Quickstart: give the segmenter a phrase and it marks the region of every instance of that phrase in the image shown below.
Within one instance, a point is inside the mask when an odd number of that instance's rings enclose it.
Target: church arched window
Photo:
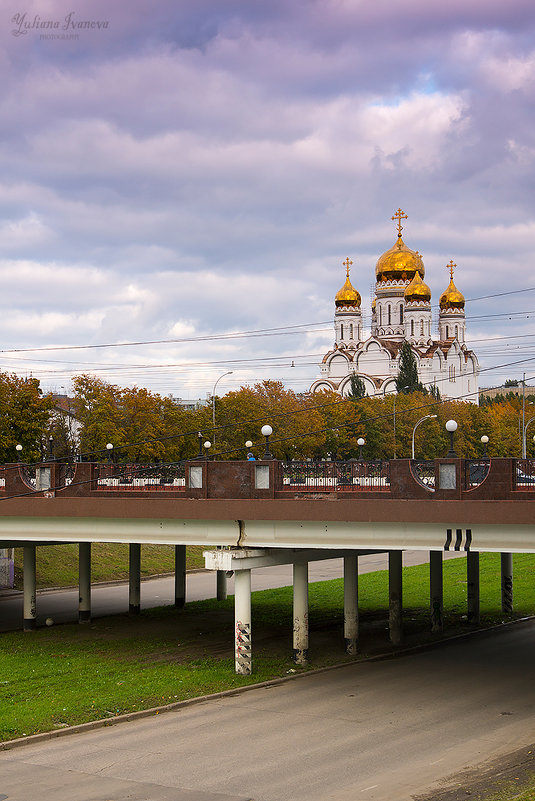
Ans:
[[[389,304],[387,307],[388,321],[388,325],[391,325],[391,307]]]
[[[420,322],[420,335],[423,336],[424,334],[424,322],[422,319]]]
[[[344,328],[342,323],[341,325],[341,340],[345,339],[344,338]]]
[[[351,322],[350,327],[350,339],[353,340],[354,336],[353,325]]]
[[[449,337],[449,328],[450,327],[446,326],[446,339],[450,338]]]
[[[411,336],[414,336],[414,320],[411,320]]]
[[[403,324],[403,305],[401,304],[399,308],[400,308],[400,324]]]

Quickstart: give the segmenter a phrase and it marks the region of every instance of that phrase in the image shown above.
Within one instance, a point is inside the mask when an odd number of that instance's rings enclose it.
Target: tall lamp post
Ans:
[[[359,461],[362,461],[363,455],[363,448],[365,444],[365,439],[361,437],[360,436],[357,440],[357,444],[359,448]]]
[[[487,459],[487,446],[489,441],[489,437],[486,435],[482,435],[484,436],[481,436],[480,440],[483,445],[483,459]]]
[[[216,442],[216,433],[215,429],[216,421],[216,396],[215,394],[217,385],[221,379],[228,375],[233,373],[233,371],[228,371],[223,374],[219,376],[215,382],[213,389],[212,396],[212,411],[213,433],[213,445],[215,450]]]
[[[437,418],[437,414],[430,414],[425,416],[418,420],[413,429],[412,436],[412,460],[416,459],[415,458],[415,433],[418,426],[426,420],[429,419]]]
[[[530,423],[535,419],[535,415],[530,417],[527,421],[523,427],[522,448],[522,458],[525,459],[527,458],[527,440],[526,435],[527,429]]]

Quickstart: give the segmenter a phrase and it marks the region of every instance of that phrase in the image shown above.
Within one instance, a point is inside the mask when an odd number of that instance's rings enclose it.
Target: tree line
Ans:
[[[186,409],[176,400],[139,387],[127,388],[108,383],[91,375],[81,375],[75,378],[69,414],[56,412],[53,395],[42,394],[38,380],[0,373],[0,460],[7,463],[20,457],[28,462],[46,459],[50,452],[56,458],[84,458],[98,461],[110,458],[107,443],[113,444],[112,457],[121,462],[174,462],[195,457],[206,440],[213,443],[208,455],[223,459],[244,459],[249,450],[260,459],[266,446],[259,429],[266,423],[273,427],[269,450],[277,459],[346,459],[359,457],[358,438],[364,438],[363,457],[369,459],[410,458],[414,425],[426,415],[435,415],[418,426],[415,438],[415,457],[428,459],[444,456],[449,447],[449,436],[445,429],[446,420],[455,419],[459,425],[454,439],[456,452],[464,458],[476,458],[483,454],[482,435],[489,437],[487,452],[492,456],[521,456],[522,397],[512,396],[478,406],[469,402],[439,400],[421,388],[380,397],[362,396],[358,387],[344,400],[335,392],[295,393],[277,381],[265,380],[216,398],[216,427],[213,431],[211,403],[193,410]],[[535,456],[535,412],[525,414],[525,423],[534,418],[533,427],[528,427],[527,456]],[[17,443],[23,447],[19,455],[16,449]]]

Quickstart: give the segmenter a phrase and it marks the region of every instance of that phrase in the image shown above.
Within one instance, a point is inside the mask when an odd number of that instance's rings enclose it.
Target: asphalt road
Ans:
[[[444,643],[433,649],[382,661],[357,663],[323,673],[304,675],[292,681],[204,702],[155,716],[0,753],[0,798],[33,801],[41,797],[62,801],[268,801],[403,801],[434,787],[450,774],[534,741],[535,702],[533,667],[535,660],[535,624],[522,623],[489,633]]]
[[[44,625],[46,618],[52,618],[56,624],[78,620],[78,589],[40,591],[37,597],[37,625]],[[128,584],[123,583],[92,585],[92,616],[97,617],[128,612]],[[141,581],[141,608],[150,608],[174,603],[174,576]],[[23,600],[21,592],[3,591],[0,595],[0,631],[22,629],[23,609]],[[279,567],[261,568],[252,571],[252,589],[257,590],[292,585],[292,565],[284,565]],[[214,597],[216,593],[216,583],[215,572],[197,572],[187,574],[186,587],[186,600],[191,601]],[[343,576],[343,559],[333,559],[309,563],[309,578],[311,582],[331,579]],[[359,557],[359,573],[387,569],[386,553]],[[405,551],[403,557],[405,565],[422,563],[428,561],[428,551]],[[228,594],[233,594],[233,578],[228,581]],[[461,555],[454,552],[444,553],[445,559]]]

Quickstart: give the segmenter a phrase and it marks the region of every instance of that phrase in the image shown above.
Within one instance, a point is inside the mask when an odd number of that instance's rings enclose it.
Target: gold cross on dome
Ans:
[[[449,264],[447,265],[447,269],[449,269],[450,273],[450,279],[453,280],[453,278],[454,268],[458,266],[452,261],[454,260],[450,260]]]
[[[402,208],[398,208],[397,212],[393,215],[391,219],[393,220],[397,219],[398,221],[398,236],[401,236],[401,231],[403,230],[403,226],[401,224],[401,220],[404,219],[408,219],[408,215],[405,214],[401,209]]]
[[[349,279],[349,270],[351,265],[352,267],[353,262],[347,257],[343,264],[346,268],[346,275]]]

